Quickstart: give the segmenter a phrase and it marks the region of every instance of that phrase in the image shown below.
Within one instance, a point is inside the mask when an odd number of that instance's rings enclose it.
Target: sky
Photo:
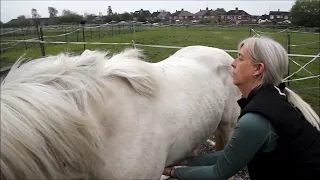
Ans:
[[[247,1],[243,0],[239,0],[231,1],[227,0],[223,1],[214,0],[208,1],[186,0],[174,1],[169,0],[159,1],[154,0],[148,1],[147,0],[141,1],[133,1],[135,0],[127,1],[122,0],[112,1],[105,0],[95,1],[75,0],[71,1],[57,0],[56,1],[42,0],[31,1],[25,0],[1,0],[1,15],[0,20],[5,23],[21,15],[25,15],[27,17],[31,17],[31,9],[35,8],[42,17],[49,17],[48,6],[55,7],[58,11],[59,16],[64,9],[70,10],[82,15],[85,13],[99,14],[100,11],[103,15],[107,15],[107,9],[109,5],[112,7],[113,12],[121,13],[126,12],[133,12],[142,9],[149,10],[151,13],[158,10],[164,10],[172,12],[183,9],[196,14],[200,9],[204,9],[207,7],[210,9],[223,8],[227,11],[237,8],[243,10],[252,15],[256,15],[269,14],[269,11],[276,11],[279,9],[282,11],[289,11],[296,0],[285,0],[281,1],[275,0],[264,1],[258,0],[251,0]]]

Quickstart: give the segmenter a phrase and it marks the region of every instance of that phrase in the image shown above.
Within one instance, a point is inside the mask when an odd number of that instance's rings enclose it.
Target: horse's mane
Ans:
[[[108,101],[108,91],[117,91],[108,89],[108,84],[118,82],[126,82],[131,88],[141,96],[150,98],[157,94],[157,82],[154,78],[152,66],[142,61],[143,53],[137,49],[128,49],[107,58],[108,52],[94,51],[86,51],[77,56],[65,53],[24,62],[21,58],[15,63],[1,84],[1,178],[8,179],[32,179],[36,178],[65,179],[88,179],[97,166],[104,166],[101,155],[104,148],[103,144],[101,126],[98,122],[102,117],[102,112]],[[86,174],[78,174],[83,171]]]

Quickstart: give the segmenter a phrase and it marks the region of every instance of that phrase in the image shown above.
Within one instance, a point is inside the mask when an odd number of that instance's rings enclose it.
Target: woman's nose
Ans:
[[[231,65],[234,69],[235,67],[235,60],[234,60]]]

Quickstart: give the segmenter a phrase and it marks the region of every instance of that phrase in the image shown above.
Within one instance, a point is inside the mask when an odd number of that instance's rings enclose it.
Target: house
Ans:
[[[158,17],[162,22],[166,22],[169,21],[170,17],[171,17],[171,13],[169,12],[162,11],[164,12],[160,12],[160,15],[159,13]]]
[[[145,10],[141,9],[137,11],[136,10],[133,14],[134,16],[134,20],[137,20],[138,17],[144,17],[148,22],[150,20],[151,14],[149,10]]]
[[[206,22],[220,22],[220,17],[221,13],[218,12],[218,11],[210,9],[209,11],[208,6],[205,10],[201,10],[196,13],[195,13],[193,17],[194,21],[201,22],[199,21]]]
[[[220,15],[222,20],[226,21],[226,22],[238,24],[243,22],[247,22],[250,21],[250,17],[252,16],[245,11],[243,10],[239,10],[236,6],[235,10],[231,10],[222,15]]]
[[[159,10],[155,11],[157,12],[153,12],[150,16],[150,20],[153,21],[157,19],[158,19],[158,15],[161,13],[157,11]]]
[[[213,9],[209,10],[208,8],[207,6],[205,10],[201,10],[194,14],[193,18],[194,20],[209,19],[210,17],[210,13],[212,10]]]
[[[262,24],[266,23],[270,23],[271,21],[270,20],[270,16],[266,14],[263,15],[259,16],[261,17],[258,17],[257,23],[259,24],[264,23]]]
[[[257,19],[266,20],[270,20],[270,16],[266,14],[262,15]]]
[[[193,19],[194,14],[189,12],[190,11],[185,11],[182,7],[181,11],[177,11],[176,9],[176,12],[171,15],[171,21],[180,22],[180,23],[189,22]]]
[[[270,11],[269,14],[270,20],[273,22],[277,22],[275,23],[282,22],[288,20],[289,20],[290,22],[291,18],[289,14],[289,12],[285,11],[280,11],[280,9],[277,10],[279,11]]]
[[[176,10],[174,13],[172,13],[170,17],[169,18],[169,19],[172,23],[178,20],[179,20],[178,14],[179,15],[181,11]]]
[[[259,19],[261,16],[257,15],[252,15],[251,18],[251,22],[256,23],[257,23]]]
[[[211,22],[219,23],[223,20],[221,20],[221,15],[222,17],[223,13],[218,11],[219,10],[214,10],[210,11],[210,16]]]

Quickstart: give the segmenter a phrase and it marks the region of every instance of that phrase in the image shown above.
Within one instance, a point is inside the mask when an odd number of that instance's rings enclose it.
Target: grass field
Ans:
[[[230,28],[196,27],[167,27],[163,28],[159,28],[139,29],[134,35],[130,29],[113,28],[113,37],[111,28],[91,29],[85,30],[85,41],[90,42],[110,42],[131,43],[132,40],[139,44],[146,44],[174,46],[203,45],[232,50],[236,50],[238,42],[242,39],[250,36],[249,28]],[[315,78],[301,81],[294,81],[290,82],[289,87],[294,90],[300,95],[320,114],[320,98],[319,79]],[[289,49],[291,54],[304,54],[315,55],[319,53],[319,40],[319,34],[297,33],[289,32],[291,45],[303,45],[301,46],[293,46]],[[38,43],[19,43],[18,45],[1,54],[1,66],[10,65],[20,56],[26,52],[26,57],[36,58],[34,57],[41,57],[41,51]],[[162,60],[174,53],[177,49],[158,48],[150,47],[137,47],[144,50],[149,62],[157,62]],[[45,44],[45,49],[46,55],[55,54],[66,51],[77,53],[81,53],[84,49],[83,45],[65,44]],[[270,36],[278,41],[285,47],[287,42],[287,32],[277,33],[282,30],[262,29],[254,29],[258,32],[262,31],[271,33],[266,35]],[[122,50],[127,47],[133,47],[130,45],[86,45],[86,49],[93,49],[108,50],[114,53]],[[44,38],[45,41],[83,41],[82,36],[82,30],[77,33],[70,34],[66,37],[64,36],[52,38]],[[307,66],[306,68],[315,75],[320,75],[320,63],[318,58]],[[4,37],[0,39],[28,39],[37,37],[34,32],[24,37],[20,35]],[[308,57],[290,57],[300,65],[304,65],[312,59]],[[57,31],[44,31],[44,36],[51,36],[69,32],[65,30]],[[312,75],[307,72],[302,70],[290,79],[295,79]],[[290,74],[298,70],[300,67],[290,61]],[[230,53],[231,56],[236,57],[236,53]],[[314,89],[306,89],[304,88],[318,87]],[[251,35],[256,34],[252,31]]]

